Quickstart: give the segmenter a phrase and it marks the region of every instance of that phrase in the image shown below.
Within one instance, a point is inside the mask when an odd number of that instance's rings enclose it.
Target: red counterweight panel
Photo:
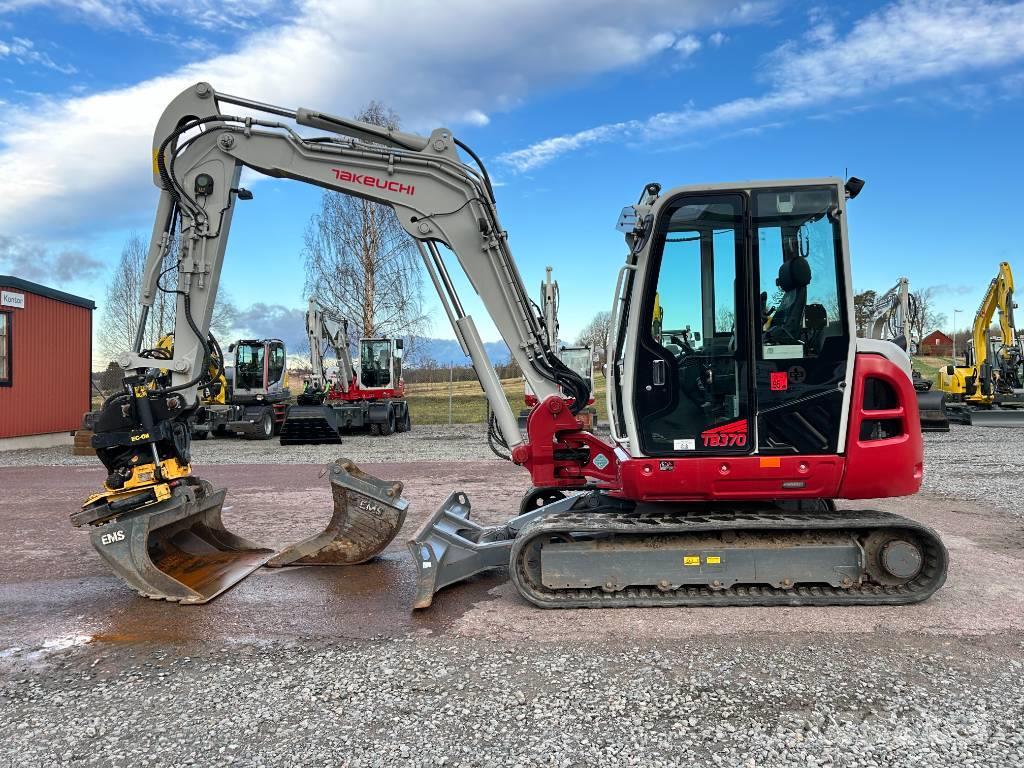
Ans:
[[[847,499],[898,497],[917,493],[922,482],[923,444],[916,394],[910,379],[899,367],[885,357],[875,354],[857,354],[855,363],[851,409],[847,440],[846,470],[837,497]]]

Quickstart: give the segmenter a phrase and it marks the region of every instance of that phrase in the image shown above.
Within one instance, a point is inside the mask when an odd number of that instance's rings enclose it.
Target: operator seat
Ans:
[[[765,341],[774,344],[800,343],[802,327],[806,305],[807,287],[811,281],[811,270],[807,259],[801,256],[794,256],[780,266],[776,283],[784,292],[783,297],[775,311],[770,328],[765,334]]]

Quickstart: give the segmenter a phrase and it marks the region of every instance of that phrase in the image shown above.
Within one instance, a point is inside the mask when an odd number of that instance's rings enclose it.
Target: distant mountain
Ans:
[[[462,351],[457,341],[453,339],[443,339],[418,337],[409,346],[406,353],[408,364],[412,367],[418,367],[428,361],[432,361],[441,366],[453,365],[458,366],[470,364],[470,360]],[[507,364],[511,358],[507,345],[502,341],[484,342],[485,351],[493,364],[498,365]]]
[[[468,366],[470,362],[468,356],[464,355],[457,341],[453,339],[416,338],[413,343],[407,343],[405,353],[406,365],[413,368],[422,366],[429,360],[442,367],[453,366]],[[507,346],[502,340],[494,342],[485,342],[484,347],[493,365],[503,365],[510,362],[511,356]],[[310,365],[308,354],[288,354],[287,361],[289,369],[296,370],[308,369]],[[334,366],[333,352],[328,352],[327,365]],[[352,348],[353,355],[357,354],[358,350]]]

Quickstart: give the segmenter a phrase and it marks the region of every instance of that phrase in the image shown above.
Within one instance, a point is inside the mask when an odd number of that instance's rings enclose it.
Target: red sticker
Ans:
[[[773,391],[783,391],[788,390],[789,383],[788,378],[788,373],[784,371],[779,372],[770,372],[770,389]]]

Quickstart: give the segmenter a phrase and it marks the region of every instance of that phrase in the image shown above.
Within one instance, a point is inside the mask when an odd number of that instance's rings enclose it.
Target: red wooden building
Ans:
[[[952,338],[943,332],[937,330],[923,338],[918,347],[918,355],[942,357],[950,357],[952,354]]]
[[[95,305],[93,301],[11,276],[0,275],[0,446],[6,439],[45,435],[64,436],[80,427],[83,414],[91,409],[92,315]]]

